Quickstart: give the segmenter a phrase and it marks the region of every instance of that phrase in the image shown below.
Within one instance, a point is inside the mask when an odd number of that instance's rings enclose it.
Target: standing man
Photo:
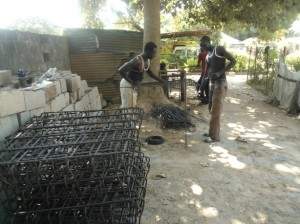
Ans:
[[[235,65],[236,61],[232,55],[226,51],[225,47],[217,46],[213,46],[209,37],[205,36],[201,38],[201,46],[208,51],[207,60],[208,75],[210,82],[210,91],[209,108],[211,115],[209,133],[204,135],[206,136],[205,142],[209,143],[217,141],[220,141],[220,120],[222,111],[223,103],[227,90],[227,86],[226,73]],[[225,63],[227,59],[230,63]]]
[[[137,107],[137,90],[139,86],[143,79],[143,76],[145,72],[152,78],[164,84],[164,81],[153,73],[150,69],[151,58],[152,60],[156,55],[157,49],[157,45],[152,42],[147,42],[144,48],[144,52],[131,60],[122,65],[119,69],[120,74],[122,78],[120,83],[120,87],[121,99],[122,103],[121,108]]]
[[[198,95],[200,99],[203,104],[207,104],[209,99],[209,82],[207,74],[207,64],[206,59],[208,51],[202,47],[200,42],[200,52],[198,56],[198,60],[197,67],[200,67],[200,63],[201,65],[201,72],[197,87]]]

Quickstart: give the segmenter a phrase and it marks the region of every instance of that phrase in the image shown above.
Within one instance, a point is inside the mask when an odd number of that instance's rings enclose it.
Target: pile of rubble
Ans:
[[[0,88],[0,142],[7,136],[11,134],[31,118],[35,116],[38,116],[44,112],[71,111],[78,111],[97,110],[101,109],[105,106],[105,102],[99,93],[97,87],[89,88],[86,81],[81,79],[81,77],[68,71],[58,71],[55,69],[49,69],[39,80],[35,82],[29,87],[20,89],[8,88]]]
[[[0,223],[30,224],[35,223],[49,224],[54,223],[93,223],[122,224],[135,224],[139,223],[143,211],[150,160],[140,151],[139,132],[142,121],[143,111],[137,108],[125,109],[79,112],[75,111],[69,112],[45,113],[30,120],[15,134],[5,140],[5,150],[0,151],[0,210],[4,211],[0,218]]]

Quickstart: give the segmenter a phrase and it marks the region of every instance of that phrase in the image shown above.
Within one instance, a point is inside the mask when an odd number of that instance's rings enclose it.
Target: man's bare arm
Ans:
[[[164,83],[164,80],[157,76],[149,69],[147,72],[150,77],[157,81],[161,83]]]
[[[216,52],[217,50],[217,54],[222,56],[230,62],[228,63],[227,63],[223,72],[224,73],[232,69],[236,63],[236,61],[234,57],[233,58],[232,54],[227,51],[226,50],[224,47],[217,47]]]

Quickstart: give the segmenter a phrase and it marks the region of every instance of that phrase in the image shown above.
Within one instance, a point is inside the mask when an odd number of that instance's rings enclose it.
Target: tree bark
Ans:
[[[144,45],[150,41],[154,42],[157,46],[157,53],[156,57],[152,60],[150,69],[155,75],[159,76],[160,66],[160,7],[160,0],[144,0]],[[146,111],[144,112],[149,112],[154,104],[166,104],[169,102],[164,93],[162,86],[156,81],[151,78],[147,75],[145,75],[144,80],[139,90],[138,101],[138,105]]]
[[[159,75],[160,65],[160,12],[160,0],[144,0],[144,46],[147,42],[151,41],[155,43],[158,47],[157,49],[157,53],[156,57],[152,60],[151,66],[151,70],[155,75]],[[149,77],[145,77],[145,82],[154,81],[154,80]]]

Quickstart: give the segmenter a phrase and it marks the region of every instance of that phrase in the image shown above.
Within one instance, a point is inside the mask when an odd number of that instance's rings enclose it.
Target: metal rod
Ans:
[[[59,223],[93,223],[134,224],[139,223],[143,211],[148,172],[150,167],[150,159],[141,152],[139,140],[139,131],[144,111],[138,108],[106,111],[45,113],[40,116],[34,118],[25,125],[15,134],[9,137],[5,144],[6,149],[0,152],[0,196],[0,207],[7,215],[3,223],[29,224],[42,223],[48,224]]]

